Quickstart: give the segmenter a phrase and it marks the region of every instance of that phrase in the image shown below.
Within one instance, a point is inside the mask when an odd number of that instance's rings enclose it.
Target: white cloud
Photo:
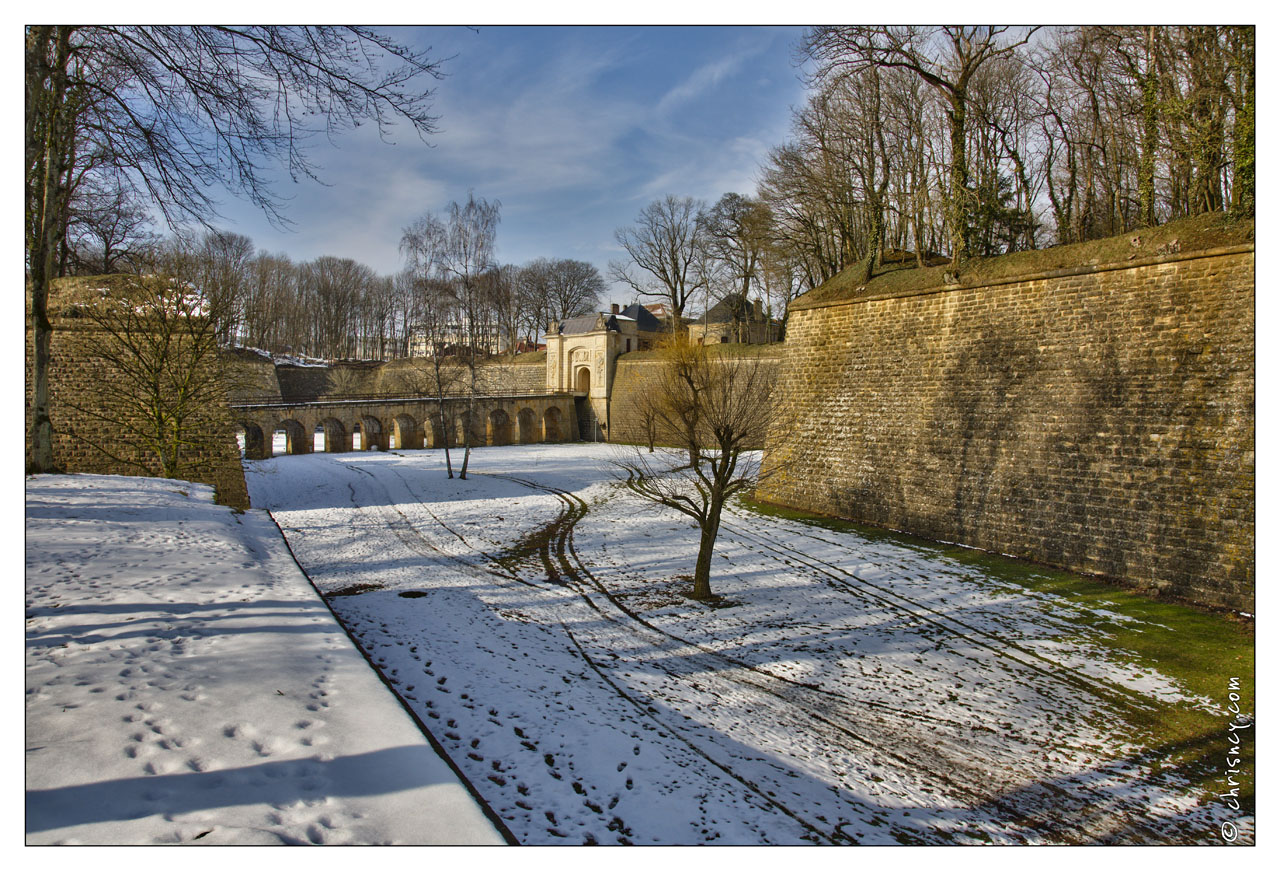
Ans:
[[[519,263],[537,256],[575,256],[605,267],[617,254],[614,230],[633,221],[642,205],[667,193],[713,201],[726,192],[753,193],[760,162],[786,135],[788,103],[802,92],[785,84],[792,77],[784,43],[792,35],[774,29],[703,29],[676,34],[635,29],[481,28],[481,32],[430,29],[421,35],[441,56],[456,55],[437,89],[434,110],[440,117],[439,130],[424,147],[409,129],[394,131],[395,146],[383,143],[368,125],[338,138],[334,149],[317,140],[312,154],[326,185],[281,183],[281,192],[294,197],[287,210],[297,232],[277,233],[247,206],[228,209],[235,230],[253,237],[258,246],[303,260],[326,254],[356,259],[385,274],[399,269],[398,241],[403,227],[423,212],[440,210],[469,192],[503,204],[498,243],[502,258]]]
[[[715,88],[726,78],[736,72],[747,60],[747,54],[735,53],[704,65],[695,70],[689,77],[666,93],[655,108],[658,115],[666,115],[674,108],[702,96]]]

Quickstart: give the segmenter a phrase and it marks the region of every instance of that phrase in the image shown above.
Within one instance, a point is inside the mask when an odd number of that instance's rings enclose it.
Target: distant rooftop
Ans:
[[[663,329],[661,322],[644,307],[637,303],[616,312],[601,312],[565,319],[557,324],[557,332],[562,335],[572,335],[588,333],[603,329],[613,331],[619,331],[619,322],[635,322],[638,331],[659,332]]]

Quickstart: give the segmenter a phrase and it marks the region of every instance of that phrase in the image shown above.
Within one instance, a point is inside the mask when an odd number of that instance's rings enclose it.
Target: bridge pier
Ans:
[[[358,421],[361,437],[361,451],[389,451],[389,427],[384,427],[381,420],[369,415],[362,415]]]
[[[242,428],[244,432],[244,455],[246,459],[257,460],[270,458],[271,454],[270,440],[265,436],[262,427],[252,424],[243,424]]]

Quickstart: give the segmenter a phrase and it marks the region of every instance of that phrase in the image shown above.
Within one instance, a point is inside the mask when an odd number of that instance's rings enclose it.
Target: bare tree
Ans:
[[[90,183],[78,185],[70,203],[67,233],[65,244],[69,261],[63,272],[87,275],[104,275],[137,269],[152,256],[159,239],[152,231],[152,217],[118,186],[105,179],[105,186],[96,186]]]
[[[370,268],[351,259],[322,256],[301,266],[299,277],[300,290],[311,318],[311,354],[329,359],[354,357],[356,352],[357,317],[360,299],[378,278]]]
[[[529,337],[536,338],[551,322],[584,315],[597,309],[605,293],[605,282],[594,265],[579,260],[539,258],[521,268],[517,277],[517,292],[521,300],[522,322]]]
[[[802,143],[789,143],[771,150],[759,189],[762,200],[769,206],[773,215],[774,232],[771,242],[771,255],[775,264],[784,263],[797,274],[805,287],[812,289],[837,274],[850,260],[848,253],[851,233],[842,217],[846,210],[839,194],[833,196],[832,174]]]
[[[667,196],[651,203],[642,210],[634,227],[619,228],[614,235],[631,259],[631,263],[610,263],[611,277],[629,286],[640,296],[662,299],[671,306],[673,331],[679,330],[683,312],[693,296],[705,287],[706,232],[703,219],[704,203],[689,197]],[[641,275],[635,275],[631,265],[639,268]]]
[[[693,578],[692,599],[712,599],[710,580],[711,560],[725,502],[753,486],[759,473],[759,449],[763,447],[773,408],[774,371],[757,357],[723,356],[676,335],[661,350],[661,373],[646,403],[645,414],[657,438],[651,436],[649,452],[637,447],[614,461],[629,488],[640,497],[677,510],[693,519],[700,529],[700,545]],[[668,447],[652,450],[654,440]]]
[[[332,135],[371,119],[386,138],[396,121],[404,121],[422,137],[433,131],[435,119],[429,114],[431,91],[419,83],[440,74],[437,63],[375,30],[345,27],[29,26],[25,42],[25,92],[26,267],[31,288],[34,350],[29,466],[34,472],[53,469],[52,433],[48,410],[50,323],[47,313],[49,282],[57,273],[57,256],[65,238],[75,171],[91,158],[96,172],[155,204],[172,224],[191,218],[205,223],[215,213],[214,188],[223,186],[283,221],[279,200],[269,184],[269,163],[282,162],[294,178],[316,174],[303,146],[314,133]]]
[[[772,230],[772,216],[769,210],[760,200],[733,193],[725,193],[707,214],[705,222],[710,256],[724,264],[741,297],[747,299],[759,277],[762,261]]]
[[[395,356],[409,358],[412,354],[411,342],[414,328],[424,313],[424,298],[421,284],[411,269],[406,268],[394,276],[392,285],[393,307],[393,320],[391,338]]]
[[[1250,27],[1093,26],[1060,30],[1029,58],[1039,81],[1039,147],[1043,156],[1043,184],[1056,225],[1057,241],[1066,243],[1102,237],[1208,211],[1229,211],[1246,216],[1253,212],[1254,136],[1254,28]]]
[[[974,75],[990,60],[1011,54],[1028,41],[1037,28],[1029,28],[1019,35],[1010,33],[1011,28],[999,26],[827,26],[814,28],[806,35],[804,50],[818,65],[818,78],[842,77],[875,68],[904,70],[917,75],[946,102],[950,145],[948,201],[949,227],[953,263],[962,263],[969,255],[969,234],[972,208],[967,155],[967,136],[969,88]]]
[[[507,264],[491,268],[487,275],[489,304],[492,314],[493,323],[499,338],[498,344],[502,352],[516,353],[520,345],[521,335],[521,325],[527,320],[522,309],[524,300],[518,291],[518,267]]]
[[[439,261],[442,272],[456,282],[460,333],[466,345],[462,358],[467,368],[466,412],[462,428],[463,438],[463,458],[459,476],[465,480],[471,453],[473,436],[478,426],[476,399],[481,387],[479,361],[482,355],[489,355],[496,329],[493,322],[493,312],[488,294],[490,283],[487,276],[495,265],[493,257],[497,225],[500,219],[500,202],[477,199],[470,192],[466,204],[451,203],[445,225],[445,241]]]
[[[500,219],[500,202],[477,199],[470,193],[466,204],[452,203],[443,219],[431,214],[424,215],[404,230],[400,246],[413,272],[424,280],[435,279],[440,287],[448,287],[453,295],[446,308],[443,297],[437,298],[431,314],[434,332],[452,336],[454,348],[467,371],[467,383],[464,391],[467,403],[462,435],[464,454],[459,476],[465,479],[471,453],[473,432],[477,427],[475,399],[480,389],[479,359],[490,352],[496,330],[491,303],[493,256],[497,225]],[[444,350],[438,345],[433,352],[438,361]],[[451,317],[446,322],[438,319],[446,312]]]
[[[604,280],[594,265],[584,261],[568,259],[556,259],[548,262],[549,319],[561,320],[586,314],[596,310],[603,300],[606,288]]]
[[[422,308],[416,329],[425,341],[429,350],[429,363],[428,378],[425,385],[413,384],[413,388],[436,398],[438,411],[437,420],[423,423],[439,432],[438,443],[444,450],[448,478],[454,478],[451,450],[453,435],[451,422],[445,413],[445,398],[465,388],[463,367],[457,365],[457,356],[447,356],[446,350],[455,338],[459,307],[455,283],[438,279],[426,278],[421,280]]]
[[[304,342],[300,308],[298,304],[298,271],[287,256],[261,252],[248,264],[243,307],[243,341],[248,346],[274,352],[291,352],[301,349]]]
[[[193,264],[196,272],[189,278],[209,300],[218,320],[215,326],[222,344],[232,344],[238,337],[243,317],[243,300],[248,279],[248,267],[254,253],[254,245],[251,239],[241,234],[211,229],[198,240],[195,247]]]

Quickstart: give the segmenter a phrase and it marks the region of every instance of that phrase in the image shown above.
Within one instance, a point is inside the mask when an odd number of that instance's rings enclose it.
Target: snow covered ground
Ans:
[[[273,512],[299,560],[352,635],[522,844],[975,843],[1212,842],[1228,810],[1197,795],[1132,741],[1127,715],[1168,706],[1210,706],[1155,670],[1117,658],[1069,619],[1070,603],[1017,586],[923,548],[734,511],[722,529],[712,579],[719,607],[683,599],[698,537],[683,517],[642,501],[610,480],[611,446],[574,444],[487,448],[474,452],[469,480],[447,479],[439,451],[296,456],[245,464],[253,505]],[[1230,820],[1252,841],[1252,820]]]
[[[211,488],[170,480],[78,475],[26,479],[26,839],[28,844],[261,844],[404,843],[499,844],[505,842],[464,786],[369,666],[297,568],[269,517],[258,510],[240,515],[212,503]]]

